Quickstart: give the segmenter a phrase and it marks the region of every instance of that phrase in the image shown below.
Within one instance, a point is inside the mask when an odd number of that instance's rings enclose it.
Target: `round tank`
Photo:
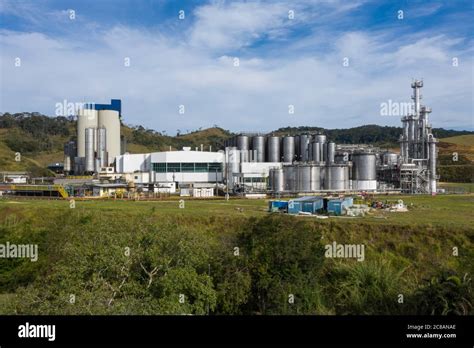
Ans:
[[[311,167],[311,171],[310,175],[311,179],[310,184],[310,190],[313,191],[319,191],[321,188],[320,178],[321,174],[321,167],[318,165],[312,165]]]
[[[295,166],[284,166],[283,168],[284,186],[284,190],[287,191],[291,192],[295,192],[296,190]]]
[[[326,135],[319,134],[314,136],[314,141],[322,144],[325,143],[326,143]]]
[[[249,150],[249,137],[245,135],[240,135],[238,136],[237,137],[237,149],[240,150]]]
[[[280,192],[284,191],[284,174],[282,169],[276,168],[272,168],[274,169],[270,169],[269,175],[270,181],[270,186],[273,192]]]
[[[252,139],[252,149],[257,152],[256,153],[256,161],[259,162],[265,162],[265,138],[262,136],[254,136]]]
[[[104,128],[98,128],[97,131],[97,154],[99,161],[99,165],[100,167],[104,167],[108,166],[107,146],[106,139],[106,129]]]
[[[325,189],[330,190],[345,190],[349,189],[349,167],[346,165],[333,164],[326,167],[325,184],[326,185]]]
[[[267,162],[279,162],[281,161],[280,154],[280,137],[276,136],[269,136],[267,140],[267,145],[268,149],[267,154]]]
[[[367,153],[362,152],[358,153],[352,153],[352,164],[353,162],[352,171],[352,180],[376,180],[376,158],[374,153]]]
[[[327,143],[327,162],[330,163],[334,163],[335,161],[335,144],[334,142],[331,142]]]
[[[302,192],[310,192],[311,190],[311,166],[309,165],[301,165],[296,167],[297,173],[296,178],[297,176],[297,191]]]
[[[110,110],[100,110],[98,113],[98,126],[106,129],[107,137],[107,145],[108,161],[108,165],[112,164],[115,160],[115,157],[121,154],[120,124],[119,114],[118,111]]]
[[[317,142],[313,142],[311,145],[312,149],[312,159],[313,161],[318,163],[321,162],[321,144]]]
[[[396,153],[390,152],[385,152],[382,158],[384,166],[385,165],[394,165],[398,163],[398,156]]]
[[[79,109],[77,119],[77,157],[85,157],[85,130],[88,128],[97,128],[98,124],[98,114],[96,110],[86,109]]]
[[[309,150],[310,136],[306,134],[301,134],[299,137],[299,143],[300,148],[299,152],[300,156],[300,161],[308,161],[309,159]]]
[[[64,158],[64,172],[70,172],[72,170],[71,165],[71,157],[69,155],[65,155]]]
[[[287,162],[292,163],[295,158],[295,138],[292,136],[285,136],[283,139],[283,162]]]
[[[86,128],[85,131],[85,169],[83,169],[87,172],[94,172],[95,170],[95,158],[94,153],[95,135],[96,129],[94,128]]]

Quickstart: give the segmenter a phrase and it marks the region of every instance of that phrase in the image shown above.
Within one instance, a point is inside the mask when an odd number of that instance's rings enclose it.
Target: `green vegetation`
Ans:
[[[76,209],[70,209],[68,201],[0,200],[0,243],[38,243],[40,256],[37,262],[24,259],[0,259],[0,313],[7,314],[335,314],[474,314],[471,276],[474,269],[474,219],[472,215],[473,196],[469,195],[440,196],[378,197],[382,199],[403,199],[409,208],[409,213],[391,213],[381,212],[361,218],[333,218],[321,220],[310,217],[266,213],[267,202],[254,200],[185,200],[185,209],[180,209],[177,200],[152,202],[104,201],[76,201]],[[324,245],[333,243],[365,244],[365,260],[324,258]],[[453,255],[454,246],[458,251],[458,256]]]

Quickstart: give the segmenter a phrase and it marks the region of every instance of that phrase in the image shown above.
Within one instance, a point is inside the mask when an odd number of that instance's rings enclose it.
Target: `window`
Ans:
[[[208,172],[208,163],[195,163],[195,172]]]
[[[181,172],[181,163],[167,163],[167,172],[171,172],[169,173],[176,172]]]
[[[152,163],[152,170],[159,173],[165,173],[166,171],[166,163]]]
[[[222,170],[222,164],[220,163],[208,163],[209,167],[208,171],[211,172],[215,172],[217,170],[219,172],[223,171]]]
[[[182,172],[192,172],[196,171],[194,169],[194,163],[181,163],[181,168]]]

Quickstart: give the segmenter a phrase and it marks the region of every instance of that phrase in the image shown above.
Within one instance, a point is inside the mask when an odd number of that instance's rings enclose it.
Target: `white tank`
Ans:
[[[98,114],[98,126],[106,129],[107,137],[107,143],[108,163],[109,165],[113,163],[115,159],[115,157],[120,155],[121,144],[120,143],[120,124],[119,115],[118,111],[110,110],[100,110]]]
[[[97,156],[99,160],[99,168],[108,166],[107,146],[106,133],[106,129],[104,128],[98,128],[97,131]]]
[[[96,110],[86,109],[81,109],[78,111],[77,122],[77,157],[85,157],[85,128],[97,128],[98,124],[98,114]]]
[[[95,154],[94,149],[95,139],[95,135],[96,129],[94,128],[86,128],[85,133],[85,169],[83,169],[87,172],[94,172],[95,170]]]

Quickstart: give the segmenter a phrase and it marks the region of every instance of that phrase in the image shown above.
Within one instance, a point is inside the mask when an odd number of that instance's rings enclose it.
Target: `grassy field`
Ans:
[[[473,299],[471,278],[474,265],[474,220],[472,212],[474,195],[439,195],[437,196],[381,196],[377,199],[395,201],[401,198],[410,210],[405,213],[374,212],[362,218],[333,217],[323,220],[305,216],[292,216],[267,212],[268,201],[235,199],[225,200],[184,200],[184,208],[179,208],[179,200],[149,201],[76,201],[74,210],[66,200],[24,200],[0,199],[0,244],[8,242],[39,244],[39,261],[0,259],[0,314],[185,314],[305,314],[473,314]],[[334,242],[365,245],[365,259],[362,263],[352,259],[324,258],[324,246]],[[295,294],[297,301],[294,306],[288,306],[288,293]],[[190,300],[183,305],[176,300],[181,292]],[[402,306],[396,301],[398,294],[403,294],[406,300]],[[72,293],[76,299],[74,306],[67,304]],[[132,251],[128,257],[123,253],[128,247]],[[239,258],[234,254],[236,246],[240,251]]]
[[[440,141],[447,143],[457,144],[458,145],[469,146],[473,147],[474,145],[474,135],[470,134],[468,135],[463,135],[445,138],[440,139]]]

